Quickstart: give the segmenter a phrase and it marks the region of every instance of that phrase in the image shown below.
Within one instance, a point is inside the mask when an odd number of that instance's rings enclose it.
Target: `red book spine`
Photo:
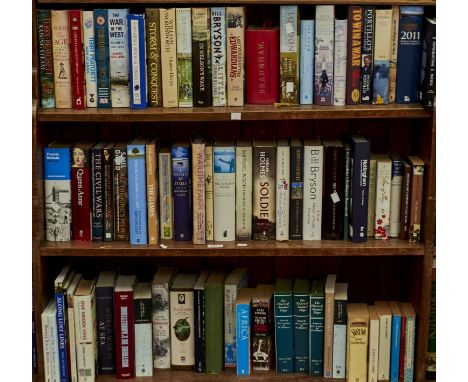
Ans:
[[[81,24],[81,10],[69,10],[70,45],[71,59],[72,92],[72,107],[76,109],[82,109],[86,108],[85,86],[84,82],[83,63],[82,27]]]
[[[72,231],[74,240],[89,241],[91,240],[91,199],[90,176],[90,171],[88,167],[72,167],[72,180],[71,184],[72,190]]]
[[[279,29],[267,29],[261,30],[247,29],[246,34],[246,100],[248,104],[272,104],[279,101]]]
[[[134,302],[133,291],[127,291],[123,292],[114,292],[114,321],[116,353],[116,376],[120,379],[129,379],[135,377],[135,345],[134,322]]]
[[[406,315],[402,314],[401,319],[401,324],[400,345],[400,350],[399,371],[399,382],[404,382],[405,378],[404,379],[405,361],[405,350],[406,328]]]

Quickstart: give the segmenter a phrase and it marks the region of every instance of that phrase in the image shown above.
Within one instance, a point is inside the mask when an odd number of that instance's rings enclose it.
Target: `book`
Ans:
[[[236,316],[236,331],[237,347],[236,374],[242,376],[246,376],[250,374],[251,370],[251,302],[253,294],[255,290],[254,288],[241,288],[237,296],[235,304]]]
[[[315,44],[314,37],[314,20],[301,20],[300,45],[300,76],[299,74],[300,84],[299,88],[300,92],[300,104],[312,104],[313,98],[313,93],[314,53],[314,48]]]
[[[235,146],[233,141],[217,141],[213,147],[213,184],[214,218],[214,241],[234,241],[236,236],[236,175],[235,166],[236,162],[235,153]]]
[[[206,107],[212,105],[211,82],[211,40],[210,35],[211,13],[209,8],[192,8],[192,32],[193,88],[193,102],[195,107]]]
[[[436,259],[434,256],[432,263],[432,270],[431,291],[429,312],[428,337],[428,341],[426,359],[426,378],[429,380],[436,380]]]
[[[390,382],[398,382],[399,376],[399,368],[400,352],[401,318],[401,312],[397,302],[395,301],[389,301],[389,306],[391,310],[392,317],[391,336],[390,359]]]
[[[374,239],[382,239],[384,240],[389,238],[390,222],[391,189],[391,184],[392,162],[388,155],[382,154],[375,154],[376,164],[376,184],[375,189],[376,193],[375,198],[375,212],[374,221],[375,225],[374,234]]]
[[[319,138],[311,140],[304,140],[304,185],[303,208],[303,240],[321,240],[322,222],[323,167],[324,165],[323,146]]]
[[[83,37],[84,61],[84,66],[86,90],[86,108],[96,108],[98,99],[97,90],[97,77],[96,52],[94,16],[94,12],[91,10],[83,10],[82,13]]]
[[[351,171],[351,149],[349,143],[344,142],[344,201],[344,206],[343,211],[344,209],[343,228],[343,239],[348,241],[349,237],[349,227],[350,205]]]
[[[405,318],[405,329],[404,341],[401,342],[401,354],[400,363],[399,380],[403,380],[405,382],[413,381],[414,367],[415,342],[416,334],[416,313],[411,303],[405,302],[399,302],[400,311]],[[402,337],[403,339],[403,332]]]
[[[244,71],[245,51],[244,33],[245,27],[245,7],[226,7],[226,34],[227,76],[227,102],[228,106],[244,106],[244,79],[245,75]]]
[[[363,8],[363,18],[362,41],[361,70],[361,104],[370,104],[373,99],[373,82],[374,78],[373,71],[374,61],[373,63],[374,53],[375,23],[376,11],[374,5],[365,5]]]
[[[276,145],[275,141],[269,140],[253,140],[253,220],[252,227],[254,240],[274,240],[276,235],[275,232],[275,221],[276,217],[275,204],[275,181],[276,159]]]
[[[324,290],[325,299],[324,300],[325,305],[324,312],[324,338],[323,361],[323,376],[326,378],[332,378],[333,372],[333,338],[334,316],[334,300],[335,296],[336,274],[328,274],[326,280]]]
[[[114,288],[117,277],[117,272],[113,271],[101,271],[97,279],[95,290],[96,296],[96,320],[98,344],[98,370],[99,374],[115,374],[115,348],[114,325],[114,306],[113,302],[114,292]]]
[[[91,184],[92,206],[92,237],[93,241],[104,241],[104,194],[105,190],[104,181],[104,162],[103,149],[105,145],[105,142],[99,142],[90,149],[91,163]]]
[[[236,185],[235,189],[236,231],[236,240],[250,240],[252,236],[252,152],[253,154],[251,140],[237,140],[236,145],[236,154],[235,173]]]
[[[252,370],[263,370],[267,371],[271,369],[272,363],[274,335],[274,322],[273,318],[274,310],[273,303],[274,285],[270,284],[258,284],[252,296],[252,322],[251,331],[252,339],[251,343],[252,349]]]
[[[108,37],[109,39],[108,28],[108,9],[94,9],[95,45],[95,55],[97,78],[97,108],[111,108],[110,89],[110,76],[109,57],[110,55]]]
[[[192,69],[192,42],[191,13],[191,8],[176,8],[176,34],[177,64],[178,86],[178,107],[193,107],[193,92]]]
[[[386,301],[375,301],[375,305],[379,319],[379,326],[378,369],[378,380],[390,380],[390,355],[391,341],[392,319],[392,314],[389,306]]]
[[[346,104],[349,105],[359,104],[361,101],[360,82],[361,74],[361,43],[362,45],[361,37],[362,33],[363,11],[362,6],[352,5],[348,7],[348,23],[347,25],[348,29],[347,33],[348,39],[347,51],[346,76]]]
[[[333,335],[333,368],[332,372],[333,378],[344,379],[346,375],[346,359],[347,315],[347,301],[348,297],[347,293],[348,287],[348,283],[336,283],[336,287],[334,299],[334,312]]]
[[[402,195],[400,215],[400,230],[399,235],[400,239],[405,240],[409,240],[409,227],[410,209],[411,195],[412,173],[412,168],[410,164],[404,161],[403,166],[403,178]]]
[[[175,8],[164,9],[160,7],[160,27],[161,49],[161,63],[162,85],[162,95],[163,107],[178,107],[178,83],[177,60],[177,38]]]
[[[335,22],[334,39],[334,66],[333,71],[334,75],[333,86],[333,106],[344,106],[346,99],[346,84],[347,80],[346,76],[347,62],[347,19],[341,20],[336,18]]]
[[[176,270],[174,267],[159,267],[152,280],[152,301],[153,349],[153,367],[157,369],[169,369],[171,365],[171,354],[170,337],[171,333],[170,318],[170,298],[169,293]]]
[[[236,310],[236,300],[238,292],[241,288],[247,288],[248,284],[248,268],[235,268],[226,278],[224,286],[224,367],[236,367],[237,361],[237,348],[236,325],[237,321]]]
[[[147,81],[146,74],[147,70],[146,65],[145,36],[145,14],[128,14],[127,18],[129,42],[129,64],[131,69],[130,74],[130,107],[136,109],[147,108]]]
[[[82,109],[86,108],[86,96],[85,81],[83,69],[83,64],[84,60],[83,55],[82,26],[82,10],[68,10],[69,24],[70,50],[70,60],[72,92],[72,107],[75,109]]]
[[[348,318],[347,341],[347,356],[346,369],[348,381],[363,382],[367,381],[367,366],[368,344],[368,336],[369,316],[366,304],[358,303],[349,303],[347,309]]]
[[[291,176],[290,187],[290,198],[289,203],[290,207],[289,212],[289,240],[303,240],[303,208],[304,186],[304,148],[300,139],[296,138],[292,138],[290,141],[290,172]]]
[[[146,184],[147,204],[148,244],[158,244],[159,240],[159,230],[158,201],[157,167],[158,165],[157,161],[156,144],[156,140],[149,140],[146,144],[145,152],[146,156]]]
[[[72,279],[67,288],[66,292],[67,310],[68,326],[68,330],[67,334],[68,336],[69,350],[70,364],[70,378],[71,382],[78,382],[77,367],[76,346],[76,342],[74,312],[74,295],[77,287],[81,279],[82,275],[78,273],[75,273]]]
[[[398,51],[399,29],[400,7],[397,5],[392,5],[392,18],[391,41],[390,68],[389,69],[389,103],[395,103],[396,93],[397,64],[398,60]]]
[[[299,53],[300,45],[299,38],[300,28],[299,9],[297,5],[280,5],[280,52],[279,57],[280,61],[280,102],[288,104],[298,104],[300,95],[299,91],[300,57]]]
[[[149,282],[140,282],[142,283],[137,283],[134,289],[134,321],[135,343],[135,377],[153,376],[152,335],[152,301],[151,286]]]
[[[194,316],[194,309],[193,288],[198,278],[198,274],[186,274],[180,273],[175,276],[169,293],[170,299],[169,303],[171,314],[170,313],[171,321],[171,368],[190,369],[195,365]]]
[[[162,106],[162,83],[161,60],[161,32],[160,11],[156,8],[145,8],[145,15],[146,38],[147,70],[148,105],[151,107],[158,107]]]
[[[44,373],[45,381],[60,381],[59,359],[58,348],[57,326],[56,319],[56,306],[55,299],[52,298],[41,315],[41,322],[43,338]]]
[[[374,49],[374,71],[372,103],[375,104],[388,104],[389,72],[391,48],[391,43],[392,13],[392,9],[377,9],[375,12],[375,26]]]
[[[402,310],[401,319],[401,324],[400,341],[401,347],[400,345],[399,363],[399,367],[398,380],[403,382],[404,378],[404,367],[405,349],[406,327],[406,316]],[[401,309],[400,303],[399,305],[400,309]]]
[[[424,170],[425,164],[423,160],[416,156],[408,156],[408,162],[412,168],[411,185],[410,214],[409,212],[409,242],[420,242],[421,238],[421,220],[423,197]]]
[[[369,164],[369,176],[368,181],[369,185],[368,202],[367,217],[368,215],[367,222],[368,220],[367,229],[367,237],[374,237],[375,218],[376,196],[376,170],[377,164],[376,159],[374,154],[371,154]]]
[[[159,198],[160,233],[161,239],[173,239],[173,203],[172,180],[172,168],[171,153],[168,148],[161,148],[158,153],[159,158],[158,163]]]
[[[41,314],[41,329],[42,335],[43,357],[43,368],[44,380],[47,382],[51,381],[51,363],[50,356],[51,354],[49,332],[49,324],[48,322],[49,310],[55,302],[55,298],[51,298],[48,304],[44,310]],[[34,319],[34,313],[33,316]]]
[[[226,72],[226,7],[211,7],[211,45],[212,53],[211,58],[212,80],[212,100],[213,106],[227,106],[227,96],[226,85],[227,81]]]
[[[278,139],[277,144],[276,180],[276,240],[281,241],[285,241],[289,239],[289,235],[290,197],[290,147],[287,139]],[[303,222],[301,218],[299,222]]]
[[[423,29],[424,31],[422,44],[421,68],[419,90],[419,99],[425,108],[433,108],[435,105],[436,81],[436,22],[435,18],[425,17]]]
[[[174,240],[188,241],[192,240],[192,208],[191,185],[191,173],[190,168],[191,148],[188,142],[179,141],[173,144],[171,149],[172,167],[173,198],[174,228]]]
[[[214,223],[214,217],[213,184],[213,146],[211,142],[208,142],[205,147],[205,204],[206,208],[205,213],[206,241],[214,241],[214,233],[213,229]]]
[[[398,237],[400,229],[400,211],[402,196],[403,176],[404,162],[402,158],[399,154],[395,152],[391,152],[389,155],[392,161],[391,178],[391,189],[390,212],[390,227],[388,235],[390,238],[394,237]]]
[[[72,236],[71,223],[72,212],[71,209],[72,204],[71,189],[71,156],[70,147],[64,144],[60,144],[56,142],[52,142],[48,146],[44,148],[44,199],[45,221],[46,229],[45,236],[47,241],[70,241]]]
[[[39,60],[38,65],[39,70],[40,88],[41,108],[55,108],[54,76],[54,67],[52,47],[53,46],[52,37],[51,10],[46,9],[37,9],[37,16],[38,56]]]
[[[275,337],[276,371],[278,373],[294,373],[295,356],[294,335],[295,334],[293,316],[293,294],[292,290],[293,286],[291,279],[282,278],[278,278],[275,285],[274,300]]]
[[[424,6],[400,6],[400,12],[399,29],[398,52],[397,74],[396,85],[396,103],[414,103],[418,101],[419,80],[421,60],[422,34]]]
[[[205,298],[205,294],[204,290],[205,284],[210,272],[204,269],[200,274],[195,284],[194,289],[194,357],[195,367],[194,369],[196,373],[205,373],[206,369],[205,338],[205,310],[204,306]]]
[[[376,306],[372,305],[368,305],[369,319],[369,330],[368,341],[369,345],[368,354],[368,382],[378,382],[378,370],[379,348],[379,342],[380,328],[379,330],[380,321]]]
[[[146,170],[145,159],[146,139],[139,137],[130,142],[127,147],[128,167],[128,192],[129,212],[130,244],[147,244],[148,240],[147,223],[146,180]],[[129,25],[133,24],[130,19]]]
[[[105,145],[103,149],[103,156],[104,178],[104,241],[114,241],[114,202],[115,198],[113,192],[113,158],[112,156],[114,143],[110,143]]]
[[[205,244],[206,231],[205,216],[205,140],[201,137],[196,137],[191,141],[192,151],[192,172],[193,194],[193,244]]]
[[[68,108],[72,108],[72,93],[71,74],[70,51],[70,38],[69,29],[68,10],[51,10],[52,40],[53,64],[55,106],[57,109]]]
[[[315,72],[314,105],[332,105],[334,76],[333,70],[334,68],[334,20],[335,18],[333,5],[316,5],[315,36]]]
[[[315,376],[322,376],[324,371],[323,363],[324,347],[324,326],[325,316],[324,318],[325,297],[324,292],[325,284],[323,280],[315,280],[311,282],[310,293],[310,300],[309,305],[310,309],[309,340],[309,374]]]
[[[294,371],[297,373],[309,373],[309,333],[310,315],[309,306],[310,298],[309,291],[310,281],[306,278],[296,278],[294,282],[293,291],[293,310],[294,332]]]

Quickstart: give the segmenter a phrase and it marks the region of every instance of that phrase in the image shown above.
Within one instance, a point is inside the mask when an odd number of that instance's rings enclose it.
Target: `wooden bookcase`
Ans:
[[[151,108],[144,110],[116,109],[58,110],[40,110],[37,68],[36,8],[56,9],[129,7],[140,9],[149,6],[156,7],[169,4],[191,6],[221,4],[241,4],[262,6],[277,4],[327,4],[426,5],[435,13],[435,0],[229,0],[190,1],[186,0],[155,1],[147,0],[33,0],[32,122],[33,182],[32,196],[33,208],[32,261],[39,373],[34,379],[43,381],[43,362],[40,316],[53,292],[53,280],[65,262],[71,260],[82,269],[105,269],[111,267],[147,275],[159,265],[176,265],[183,271],[199,270],[205,267],[226,266],[249,266],[250,282],[254,286],[259,282],[273,282],[276,276],[324,277],[328,273],[338,273],[338,280],[349,282],[349,301],[371,303],[377,299],[394,299],[411,301],[417,312],[417,325],[415,371],[415,382],[425,381],[425,366],[435,229],[435,112],[425,110],[419,105],[367,105],[335,107],[300,106],[277,108],[270,106],[254,106],[175,109]],[[156,246],[133,246],[124,242],[96,243],[51,243],[44,240],[43,164],[42,147],[54,139],[109,141],[125,140],[140,134],[157,136],[167,140],[189,136],[193,132],[204,133],[215,138],[327,137],[343,137],[351,131],[360,131],[372,141],[372,152],[381,153],[394,148],[404,155],[417,154],[427,163],[424,188],[422,243],[413,244],[397,239],[379,242],[372,239],[361,245],[345,241],[298,242],[247,242],[247,247],[237,247],[235,243],[225,243],[223,248],[209,248],[205,245],[194,245],[190,242],[165,242],[167,249]],[[188,371],[157,371],[153,380],[164,381],[233,381],[238,380],[261,381],[289,381],[324,380],[299,374],[278,375],[274,372],[254,373],[249,378],[237,378],[231,369],[219,375],[196,374]],[[114,376],[98,376],[97,382],[109,382],[116,380]],[[148,381],[152,378],[136,378],[135,381]]]

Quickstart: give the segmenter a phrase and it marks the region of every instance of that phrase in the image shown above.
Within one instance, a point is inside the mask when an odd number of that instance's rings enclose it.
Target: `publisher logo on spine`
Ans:
[[[185,294],[178,294],[178,304],[185,304]]]
[[[97,16],[96,23],[101,26],[104,25],[105,21],[105,18],[103,16],[99,16],[98,18]]]

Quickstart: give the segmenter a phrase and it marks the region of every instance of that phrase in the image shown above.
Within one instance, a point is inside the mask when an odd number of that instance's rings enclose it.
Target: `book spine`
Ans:
[[[423,190],[424,166],[415,165],[413,168],[411,190],[411,200],[409,220],[409,242],[420,242],[421,238],[420,234],[421,228],[421,220],[423,196]]]
[[[115,374],[115,351],[114,328],[114,318],[113,295],[113,287],[96,287],[96,316],[97,322],[98,356],[99,374]]]
[[[422,42],[421,75],[420,73],[420,86],[419,99],[425,107],[430,108],[435,107],[436,77],[436,24],[430,22],[426,19],[424,31],[424,38]]]
[[[127,149],[128,157],[128,187],[130,240],[130,244],[147,244],[147,216],[146,193],[145,145],[129,145]]]
[[[285,294],[279,293],[275,293],[274,298],[274,304],[275,310],[274,314],[275,320],[275,339],[276,369],[277,373],[294,373],[295,353],[295,344],[294,346],[295,328],[293,318],[293,297],[291,293]]]
[[[250,331],[251,325],[251,313],[250,304],[236,304],[236,328],[237,350],[237,355],[236,374],[242,376],[246,376],[250,374],[251,354],[251,335]]]
[[[277,147],[276,187],[276,240],[285,241],[289,239],[290,194],[290,147]],[[299,221],[302,223],[302,217]]]
[[[129,71],[129,58],[127,17],[128,9],[108,9],[108,20],[109,24],[108,28],[109,38],[109,56],[111,100],[111,104],[113,108],[124,107],[130,107]]]
[[[280,87],[280,103],[298,104],[300,95],[299,90],[299,79],[300,61],[299,50],[300,46],[299,37],[299,13],[297,5],[280,5]]]
[[[115,354],[116,364],[116,377],[119,379],[129,379],[135,377],[135,337],[134,316],[134,302],[133,291],[127,292],[114,292],[114,314],[115,342],[116,350]]]
[[[107,9],[95,9],[94,12],[95,38],[95,55],[97,75],[97,99],[98,101],[97,108],[111,108],[110,91],[109,47],[108,36],[108,30]]]
[[[195,373],[206,373],[205,342],[205,328],[204,291],[203,289],[194,289],[194,326],[195,330],[194,337],[194,351]]]
[[[367,359],[368,337],[368,324],[359,319],[355,322],[350,322],[348,325],[347,344],[348,342],[347,366],[346,373],[348,381],[363,382],[367,382]]]
[[[94,15],[93,11],[82,11],[83,27],[84,62],[85,79],[86,89],[86,108],[97,108],[97,77],[96,54],[95,26],[94,23]]]
[[[115,206],[115,210],[114,214],[115,218],[114,224],[115,232],[115,240],[129,241],[129,229],[128,198],[128,188],[127,165],[127,148],[115,148],[113,152],[114,166],[113,171]]]
[[[55,108],[54,78],[53,66],[54,64],[52,46],[52,35],[51,12],[50,10],[42,9],[37,9],[37,22],[38,46],[40,87],[41,107],[44,108]]]
[[[379,9],[375,11],[375,27],[374,50],[374,72],[372,102],[374,104],[388,104],[389,78],[390,55],[391,51],[391,43],[392,13],[392,9]]]
[[[322,204],[323,170],[323,146],[304,146],[304,192],[303,215],[303,240],[321,240],[322,220]]]
[[[153,376],[152,333],[152,319],[151,315],[152,303],[151,298],[143,298],[141,299],[135,299],[134,303],[135,317],[134,325],[135,341],[135,376],[138,377]]]
[[[333,332],[333,378],[340,379],[345,379],[346,371],[346,359],[347,315],[347,302],[343,300],[335,300],[335,306]]]
[[[70,51],[69,23],[67,10],[51,10],[52,38],[53,64],[54,81],[55,103],[55,108],[72,108],[72,95],[71,74]]]
[[[190,162],[190,147],[172,147],[172,177],[174,201],[174,236],[175,240],[186,241],[192,240],[192,208],[191,185]]]
[[[324,326],[324,338],[323,361],[323,376],[326,378],[332,378],[333,372],[333,338],[334,316],[334,293],[326,293],[325,296]]]
[[[160,233],[161,239],[172,239],[173,235],[173,205],[172,182],[172,172],[171,170],[172,166],[170,153],[159,153],[159,192],[160,196],[159,200],[160,202],[159,206],[160,216]]]
[[[94,298],[94,289],[92,294],[87,296],[75,296],[76,301],[74,302],[75,316],[77,351],[77,368],[78,380],[81,382],[91,382],[95,380],[96,370],[96,314]]]
[[[91,150],[92,192],[92,239],[95,241],[104,241],[104,210],[103,206],[104,200],[104,184],[103,155],[102,149],[96,149],[92,148]]]
[[[238,286],[234,284],[224,286],[224,365],[226,368],[231,367],[236,367],[236,353],[237,349],[236,344],[236,299]]]
[[[64,295],[63,291],[55,293],[56,311],[56,323],[57,327],[58,347],[59,362],[60,374],[60,382],[68,382],[69,378],[68,355],[68,341],[66,328],[67,326],[67,322],[65,313],[66,309],[66,304]]]
[[[376,169],[377,165],[376,160],[371,158],[370,162],[369,173],[369,188],[368,205],[367,214],[368,218],[367,231],[367,237],[374,237],[375,218],[376,206]]]
[[[374,234],[374,239],[382,239],[384,240],[389,238],[390,222],[391,185],[391,181],[392,165],[390,161],[385,162],[377,161],[376,172],[376,194],[375,199],[376,203],[375,208],[375,216],[374,221],[375,225]]]
[[[347,47],[347,55],[348,59],[347,63],[346,82],[346,104],[349,105],[359,104],[361,101],[360,85],[361,69],[361,42],[362,26],[363,10],[361,6],[348,6],[348,37],[349,43]]]
[[[315,39],[316,43],[315,50],[315,82],[314,105],[332,105],[334,76],[333,72],[334,66],[334,5],[316,5],[316,22]]]
[[[49,318],[44,311],[41,315],[42,342],[43,346],[44,376],[44,382],[51,382],[51,343],[50,345],[51,340],[49,334]]]
[[[211,42],[212,54],[211,58],[212,76],[212,90],[213,106],[226,106],[227,102],[227,98],[226,85],[227,81],[226,72],[226,9],[223,7],[211,7]]]
[[[391,315],[381,315],[379,318],[379,332],[378,373],[378,380],[389,380],[390,372],[390,358],[392,323],[392,319]]]
[[[213,146],[205,146],[205,201],[206,209],[205,213],[206,227],[206,241],[214,241],[214,216],[213,193]]]
[[[401,320],[401,316],[394,315],[392,316],[391,337],[390,366],[390,382],[398,382],[399,372],[399,360],[400,350]]]
[[[147,8],[145,11],[146,39],[147,66],[148,96],[148,104],[152,107],[158,107],[162,106],[162,84],[161,61],[161,48],[160,17],[160,13],[159,9],[151,9]]]
[[[389,103],[395,103],[396,93],[397,66],[398,56],[399,25],[400,9],[398,5],[393,5],[392,8],[392,18],[391,41],[390,66],[389,71]]]
[[[252,146],[247,147],[236,147],[236,155],[235,174],[236,182],[235,195],[236,199],[235,203],[236,215],[236,240],[250,240],[252,236]]]
[[[193,92],[192,69],[192,45],[191,41],[192,37],[191,22],[191,8],[176,8],[176,27],[177,41],[176,45],[177,53],[178,92],[178,103],[179,107],[193,107]]]
[[[161,62],[162,84],[162,93],[163,107],[178,107],[178,75],[177,70],[176,23],[175,8],[165,9],[160,8],[160,24],[161,46]]]
[[[361,72],[361,104],[369,104],[372,102],[373,84],[373,62],[375,15],[375,6],[371,5],[365,5],[363,11],[363,22],[362,45]]]
[[[224,290],[223,285],[215,284],[207,284],[205,287],[205,339],[206,369],[206,373],[221,373],[223,369],[224,351],[223,341],[224,337],[223,326],[223,299]]]
[[[414,360],[415,346],[416,328],[416,324],[415,317],[407,317],[406,326],[406,335],[404,347],[404,354],[405,352],[404,361],[404,382],[409,382],[413,381],[414,369]]]
[[[345,152],[344,157],[345,155],[344,172],[344,208],[343,231],[343,239],[348,241],[349,237],[349,227],[350,205],[350,187],[351,157],[351,152],[349,144],[345,144]]]
[[[227,90],[228,106],[244,106],[244,67],[245,45],[244,39],[245,19],[245,7],[226,7],[226,30],[227,52],[227,70],[228,74],[227,79]]]
[[[206,107],[212,105],[211,85],[211,65],[210,10],[209,8],[192,8],[192,41],[193,63],[193,72],[194,106],[199,107]]]
[[[391,188],[390,211],[390,228],[388,236],[391,238],[394,237],[398,237],[400,229],[400,210],[402,197],[403,175],[404,165],[403,161],[399,159],[392,160]]]
[[[368,382],[378,382],[378,370],[379,348],[379,320],[377,319],[375,320],[370,320],[369,327],[369,349],[368,372]]]
[[[114,205],[113,182],[113,152],[112,148],[103,148],[104,158],[104,225],[104,241],[114,241]]]
[[[404,163],[403,175],[402,196],[400,216],[400,230],[399,235],[400,239],[405,240],[409,240],[409,232],[410,224],[409,226],[410,212],[411,195],[412,173],[412,168],[408,163]]]
[[[171,329],[170,325],[169,294],[169,288],[168,284],[156,283],[152,285],[152,311],[153,337],[153,366],[157,369],[169,369],[171,365],[171,350],[170,341]]]
[[[347,20],[337,20],[335,22],[335,26],[334,67],[333,71],[334,73],[333,92],[334,106],[344,106],[346,98],[346,84],[347,80],[346,76],[347,54]]]
[[[73,300],[73,295],[67,295],[67,305],[68,327],[68,332],[70,364],[70,378],[71,382],[78,382],[77,367],[76,342],[75,331],[74,307]]]
[[[130,99],[130,107],[136,109],[142,109],[147,107],[147,90],[146,67],[145,34],[145,23],[144,14],[128,14],[127,18],[129,41],[129,64],[131,69],[130,74],[130,86],[131,90]]]
[[[313,98],[313,72],[314,64],[313,66],[314,48],[315,43],[314,40],[314,20],[301,20],[300,47],[300,87],[299,85],[300,93],[300,104],[312,104]]]
[[[251,327],[252,333],[252,366],[253,370],[263,370],[268,371],[271,367],[271,360],[273,343],[272,328],[272,317],[273,313],[270,305],[270,301],[265,301],[261,300],[259,301],[252,302],[252,318],[253,322]],[[256,353],[263,353],[263,359],[256,356]]]
[[[309,349],[310,359],[309,374],[315,376],[322,376],[324,369],[323,364],[324,346],[323,348],[324,340],[324,297],[311,294],[310,297],[310,342]]]
[[[60,381],[60,374],[59,357],[58,346],[57,325],[55,315],[56,311],[55,306],[53,311],[49,317],[49,333],[50,341],[51,357],[50,355],[51,363],[51,382],[56,382]]]
[[[206,232],[205,221],[205,143],[201,144],[192,144],[192,168],[193,190],[193,244],[205,244],[205,236]]]
[[[90,193],[91,189],[90,180],[90,169],[86,163],[86,167],[72,167],[72,178],[71,182],[72,190],[72,212],[73,222],[72,226],[73,230],[73,239],[78,240],[87,241],[91,240],[92,235],[91,222],[92,217],[91,206],[91,197]],[[76,148],[73,150],[81,150],[80,148]]]
[[[293,298],[294,312],[293,316],[294,324],[294,371],[297,373],[309,373],[309,298],[309,294],[298,294],[294,293]]]
[[[157,157],[155,143],[146,144],[146,180],[148,216],[148,243],[155,245],[159,243],[159,221],[157,207],[157,193],[158,187],[156,175],[157,163]]]
[[[404,370],[405,364],[404,366],[405,356],[405,350],[406,328],[406,315],[402,313],[401,320],[400,342],[399,367],[398,380],[400,382],[404,382]]]

